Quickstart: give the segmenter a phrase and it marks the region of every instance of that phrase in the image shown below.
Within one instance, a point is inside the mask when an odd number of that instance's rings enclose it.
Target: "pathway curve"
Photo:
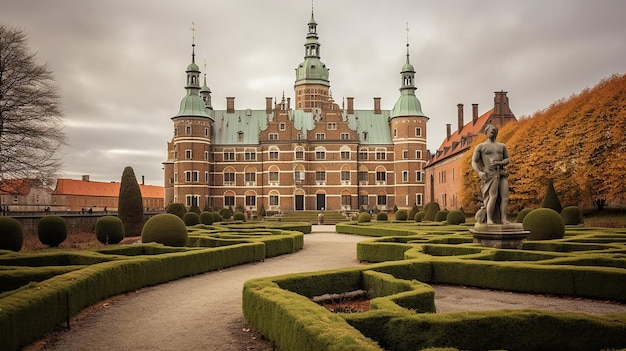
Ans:
[[[112,350],[214,350],[219,351],[272,350],[271,344],[248,329],[241,307],[242,288],[245,281],[256,277],[273,276],[289,273],[315,271],[359,265],[356,255],[356,242],[372,238],[335,233],[333,225],[314,225],[312,233],[306,234],[304,248],[295,254],[284,255],[253,264],[246,264],[182,279],[143,289],[104,301],[72,321],[72,330],[64,330],[29,346],[25,350],[101,351]],[[559,311],[578,311],[592,313],[626,312],[626,305],[589,301],[489,291],[459,287],[441,286],[435,287],[436,305],[439,312],[447,312],[465,310],[513,308],[538,308]]]

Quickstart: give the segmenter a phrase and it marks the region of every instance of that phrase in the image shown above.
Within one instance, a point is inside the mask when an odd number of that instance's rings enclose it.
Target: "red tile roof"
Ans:
[[[30,190],[36,183],[34,179],[6,179],[1,181],[0,182],[0,194],[21,195],[27,195],[30,191]]]
[[[113,197],[119,196],[120,182],[102,182],[67,179],[59,178],[57,182],[56,188],[52,194],[55,195],[67,195]],[[161,186],[143,185],[139,185],[143,198],[164,198],[164,188]]]

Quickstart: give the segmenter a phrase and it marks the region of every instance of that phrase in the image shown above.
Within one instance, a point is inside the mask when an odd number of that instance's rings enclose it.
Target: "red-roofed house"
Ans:
[[[0,205],[3,209],[8,207],[10,211],[44,211],[45,207],[50,205],[52,189],[41,184],[41,182],[33,179],[5,179],[0,182]]]
[[[90,208],[95,211],[101,211],[105,209],[112,211],[116,211],[118,206],[118,201],[120,182],[106,182],[90,181],[88,176],[83,176],[83,180],[67,179],[61,178],[57,180],[57,184],[55,189],[52,193],[52,204],[53,210],[65,210],[78,211]],[[144,208],[151,209],[162,209],[164,206],[164,188],[161,186],[156,186],[139,184],[143,199]]]
[[[425,202],[438,202],[442,209],[459,209],[464,201],[461,197],[463,184],[462,161],[467,152],[471,152],[470,147],[475,137],[481,133],[485,125],[490,123],[495,125],[499,128],[516,119],[509,107],[509,103],[506,91],[495,92],[494,101],[494,107],[480,116],[478,114],[478,104],[472,104],[472,120],[465,125],[464,121],[463,104],[458,104],[457,129],[452,133],[451,124],[447,124],[446,137],[425,166],[426,187],[425,192]]]

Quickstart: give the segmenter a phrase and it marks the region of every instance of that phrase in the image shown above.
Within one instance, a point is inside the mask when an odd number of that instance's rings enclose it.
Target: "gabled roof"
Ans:
[[[119,196],[120,182],[102,182],[67,179],[59,178],[56,187],[52,194],[57,195],[95,196],[106,197],[115,197]],[[162,186],[144,185],[139,184],[140,190],[143,198],[164,198],[164,189]]]
[[[0,194],[17,195],[27,195],[30,191],[32,187],[38,183],[33,179],[6,179],[1,181],[0,182]]]
[[[457,130],[451,134],[449,138],[445,138],[433,157],[427,163],[426,167],[431,166],[454,155],[461,153],[469,149],[474,137],[476,137],[487,123],[492,115],[493,109],[491,109],[483,114],[474,121],[473,119],[462,127],[461,131]]]

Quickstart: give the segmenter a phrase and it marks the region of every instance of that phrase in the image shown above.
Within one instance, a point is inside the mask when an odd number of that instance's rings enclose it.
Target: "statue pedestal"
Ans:
[[[530,232],[523,229],[522,223],[494,224],[476,223],[473,229],[470,229],[475,243],[479,243],[482,247],[487,247],[509,249],[522,249],[522,241],[529,236]]]

